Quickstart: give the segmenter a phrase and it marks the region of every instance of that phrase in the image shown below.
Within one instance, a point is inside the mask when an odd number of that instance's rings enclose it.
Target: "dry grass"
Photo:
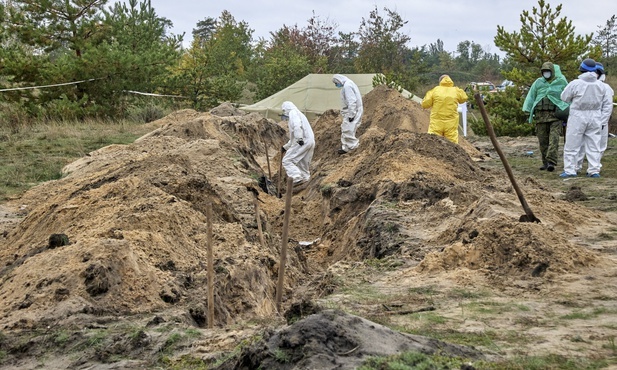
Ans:
[[[0,202],[18,196],[27,189],[41,182],[60,178],[62,168],[77,159],[82,157],[95,150],[111,144],[128,144],[144,134],[153,130],[153,124],[138,124],[124,121],[120,122],[93,121],[62,122],[24,126],[17,130],[0,127]]]

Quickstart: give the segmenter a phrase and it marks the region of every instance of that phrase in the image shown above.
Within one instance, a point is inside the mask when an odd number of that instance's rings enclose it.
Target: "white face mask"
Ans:
[[[550,79],[552,77],[552,73],[549,71],[543,71],[542,74],[545,79]]]

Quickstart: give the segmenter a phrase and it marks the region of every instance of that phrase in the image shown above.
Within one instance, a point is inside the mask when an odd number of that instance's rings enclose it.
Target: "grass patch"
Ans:
[[[556,355],[521,357],[514,358],[504,361],[497,362],[479,361],[472,361],[468,359],[457,357],[451,357],[440,355],[431,355],[415,352],[407,352],[402,354],[393,356],[371,358],[363,363],[359,370],[435,370],[458,369],[465,368],[466,365],[478,370],[589,370],[593,370],[605,368],[608,364],[606,361],[600,361],[581,358],[566,357]]]
[[[381,203],[381,205],[382,207],[388,209],[397,209],[399,204],[397,202],[389,201],[385,201]]]
[[[86,342],[86,346],[90,348],[96,348],[102,345],[107,337],[108,337],[108,334],[106,330],[96,330],[91,334],[93,335],[89,336]]]
[[[210,369],[209,365],[203,360],[189,355],[184,355],[177,359],[172,360],[170,357],[164,356],[159,362],[165,366],[165,369],[172,370],[184,370],[188,369],[193,370],[205,370]]]
[[[482,301],[480,302],[472,302],[462,305],[463,307],[472,312],[476,312],[482,314],[500,314],[510,312],[522,311],[525,312],[531,310],[527,306],[519,304],[513,303],[503,303],[488,301]]]
[[[53,341],[54,343],[59,346],[65,346],[69,340],[70,338],[70,333],[64,330],[62,330],[54,334]]]
[[[366,360],[358,370],[372,370],[391,369],[395,370],[414,369],[457,369],[469,362],[464,359],[454,357],[450,357],[435,355],[428,355],[416,352],[407,352],[400,355],[385,357],[377,357]]]
[[[425,325],[442,324],[446,323],[449,319],[441,315],[436,314],[433,312],[419,312],[421,313],[416,313],[409,315],[410,319],[416,321],[423,322]]]
[[[613,314],[617,311],[603,307],[599,307],[589,311],[576,311],[569,314],[563,315],[559,317],[560,319],[573,320],[578,319],[583,320],[587,320],[592,319],[604,314]]]
[[[612,337],[607,338],[607,343],[602,345],[602,348],[607,349],[609,349],[613,355],[613,356],[617,355],[617,347],[614,336],[610,336]]]
[[[440,293],[440,291],[436,289],[437,288],[433,285],[427,285],[429,286],[413,287],[408,289],[409,294],[421,295],[425,295],[431,297],[435,295]]]
[[[461,288],[454,288],[446,293],[446,297],[459,300],[464,299],[478,299],[487,297],[491,294],[487,292],[476,292]]]
[[[283,363],[288,363],[291,361],[291,357],[288,353],[283,350],[279,348],[277,348],[272,355],[274,359],[278,362]]]
[[[464,368],[466,365],[478,370],[593,370],[605,368],[608,364],[606,361],[600,361],[582,358],[565,357],[556,355],[521,357],[514,358],[501,362],[475,361],[458,357],[451,357],[440,355],[429,355],[416,352],[407,352],[402,354],[393,356],[371,358],[363,363],[359,370],[435,370],[458,369]]]
[[[243,349],[263,339],[263,335],[259,334],[246,339],[242,340],[232,351],[221,358],[214,363],[211,368],[218,368],[225,363],[238,357],[241,353]]]
[[[380,259],[376,258],[372,258],[364,261],[364,264],[367,266],[377,270],[378,271],[394,271],[404,263],[401,259],[387,258]]]
[[[170,354],[182,343],[193,340],[201,336],[201,332],[196,329],[189,328],[185,330],[181,333],[177,332],[172,333],[168,336],[160,350],[160,352],[166,355]]]
[[[388,295],[380,292],[374,287],[364,284],[360,285],[356,285],[342,288],[342,293],[348,296],[348,298],[357,302],[365,304],[374,304],[383,302],[389,299]]]
[[[123,122],[86,121],[80,122],[41,124],[25,127],[15,133],[8,128],[0,128],[0,185],[0,200],[6,200],[22,193],[31,187],[41,182],[62,178],[61,171],[63,167],[97,149],[112,144],[129,144],[139,137],[153,130],[152,126]]]

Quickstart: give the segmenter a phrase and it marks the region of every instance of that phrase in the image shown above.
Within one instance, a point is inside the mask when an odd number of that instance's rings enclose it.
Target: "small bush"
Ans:
[[[2,103],[0,106],[0,128],[9,130],[12,133],[18,133],[20,129],[31,124],[31,119],[28,114],[26,110],[21,105],[15,104],[6,103]]]
[[[154,104],[148,104],[141,106],[134,106],[130,108],[128,113],[128,117],[131,121],[143,123],[148,123],[162,118],[166,115],[164,109]]]
[[[41,117],[48,121],[71,121],[83,119],[88,114],[84,108],[87,103],[88,99],[87,95],[84,95],[81,100],[71,100],[64,94],[58,99],[52,100],[46,103],[43,108],[39,113]]]

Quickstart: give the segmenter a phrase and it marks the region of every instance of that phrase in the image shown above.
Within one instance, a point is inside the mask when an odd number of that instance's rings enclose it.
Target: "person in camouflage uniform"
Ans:
[[[560,95],[567,84],[567,81],[561,72],[560,67],[550,62],[544,62],[541,68],[542,77],[536,79],[530,88],[523,105],[522,110],[529,114],[529,123],[535,123],[538,140],[543,164],[540,170],[554,171],[557,161],[559,146],[559,142],[562,129],[562,120],[555,116],[556,109],[565,110],[569,105],[560,99]]]

